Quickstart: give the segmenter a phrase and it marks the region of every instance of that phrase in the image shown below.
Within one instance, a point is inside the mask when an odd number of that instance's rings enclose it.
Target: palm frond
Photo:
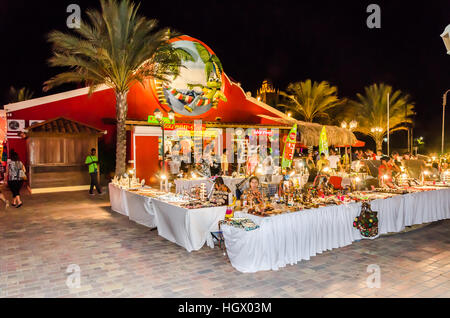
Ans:
[[[49,32],[48,41],[52,44],[53,56],[48,60],[51,66],[63,67],[67,68],[66,75],[60,74],[45,82],[43,87],[46,91],[61,84],[77,82],[89,85],[99,85],[105,83],[113,88],[118,92],[127,92],[135,82],[142,82],[147,78],[154,78],[167,80],[169,76],[178,74],[182,61],[193,57],[173,47],[169,41],[180,35],[166,28],[157,30],[158,21],[148,19],[139,15],[137,11],[139,7],[128,0],[122,0],[118,2],[114,0],[101,0],[101,11],[89,9],[86,13],[87,20],[81,22],[80,28],[75,30],[74,34],[68,34],[58,31]]]
[[[337,94],[337,88],[324,81],[320,82],[313,82],[309,79],[305,80],[307,81],[292,83],[289,84],[285,92],[280,92],[281,97],[284,99],[278,106],[289,105],[293,108],[300,118],[308,122],[316,121],[321,118],[328,118],[330,117],[329,113],[334,109],[346,103],[346,99],[340,99]]]

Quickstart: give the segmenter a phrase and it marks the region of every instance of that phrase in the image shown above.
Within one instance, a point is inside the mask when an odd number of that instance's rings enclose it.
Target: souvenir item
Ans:
[[[364,238],[376,238],[378,235],[378,212],[372,211],[369,203],[365,201],[362,205],[362,209],[359,217],[355,218],[354,223],[353,221],[353,226],[359,230],[361,234]]]

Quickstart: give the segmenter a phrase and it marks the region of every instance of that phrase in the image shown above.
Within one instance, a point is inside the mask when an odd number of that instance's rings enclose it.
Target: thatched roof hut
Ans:
[[[318,146],[319,144],[320,135],[323,125],[315,123],[311,123],[297,120],[293,118],[277,118],[264,115],[259,115],[260,117],[268,119],[289,125],[293,125],[297,123],[300,134],[300,139],[297,141],[302,144],[308,146]],[[357,142],[357,138],[355,136],[350,130],[335,126],[325,125],[328,143],[330,145],[352,145]]]

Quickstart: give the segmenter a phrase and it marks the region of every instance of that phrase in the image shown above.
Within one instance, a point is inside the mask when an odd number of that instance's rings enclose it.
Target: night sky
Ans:
[[[181,1],[167,0],[163,1],[143,0],[139,13],[159,20],[161,26],[169,26],[183,33],[199,39],[212,48],[221,60],[227,75],[240,82],[245,90],[255,92],[265,78],[270,79],[276,88],[284,89],[289,82],[310,78],[317,81],[326,80],[339,87],[339,96],[352,98],[366,86],[376,82],[384,82],[411,95],[416,104],[417,111],[415,136],[423,135],[429,150],[439,149],[440,145],[442,106],[442,95],[450,86],[450,60],[440,36],[446,25],[450,24],[450,1],[303,1]],[[100,6],[97,0],[86,1],[74,0],[45,1],[1,0],[0,5],[0,27],[2,46],[1,54],[0,105],[6,104],[9,86],[21,87],[26,86],[35,91],[35,97],[43,96],[42,83],[56,73],[56,69],[50,69],[46,62],[51,54],[45,35],[52,29],[66,30],[66,6],[75,2],[83,9]],[[381,29],[369,29],[366,24],[367,17],[366,8],[371,2],[381,5]],[[406,146],[406,141],[399,136],[396,141],[398,147]],[[53,93],[74,88],[67,86],[48,92]],[[450,132],[450,108],[446,122],[447,131]],[[450,133],[446,133],[447,139],[450,146]]]

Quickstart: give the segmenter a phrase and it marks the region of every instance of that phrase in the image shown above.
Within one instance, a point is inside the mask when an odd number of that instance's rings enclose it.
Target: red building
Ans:
[[[144,85],[138,83],[133,86],[128,95],[127,147],[128,159],[133,161],[138,177],[147,179],[147,182],[154,182],[155,173],[158,169],[158,139],[161,135],[161,129],[158,125],[148,123],[148,118],[157,109],[161,110],[166,117],[170,110],[175,110],[175,119],[177,123],[192,123],[196,120],[201,120],[206,127],[214,127],[222,129],[229,127],[287,127],[267,118],[271,117],[284,118],[288,116],[246,94],[239,84],[231,81],[227,75],[218,69],[215,74],[219,74],[221,79],[214,79],[220,83],[220,89],[225,98],[214,100],[205,98],[204,93],[193,92],[171,87],[164,87],[164,94],[158,82],[149,79]],[[110,145],[115,145],[116,132],[115,119],[115,96],[113,90],[103,85],[89,97],[87,88],[83,88],[30,100],[13,104],[5,105],[8,123],[8,150],[14,149],[28,165],[30,149],[28,149],[26,136],[20,133],[36,122],[62,117],[88,125],[108,132],[102,137],[105,144]],[[202,72],[192,66],[186,74],[181,74],[178,82],[192,76],[195,82],[195,77],[202,76]],[[206,48],[210,54],[215,54],[204,43],[185,36],[180,43],[192,43],[198,46]],[[206,106],[197,107],[190,102],[196,95],[200,105],[202,101]],[[184,107],[177,110],[174,98],[182,99]],[[215,92],[220,90],[208,90],[204,84],[202,92]],[[188,106],[196,109],[191,113],[187,113]],[[172,98],[172,104],[167,100]]]

